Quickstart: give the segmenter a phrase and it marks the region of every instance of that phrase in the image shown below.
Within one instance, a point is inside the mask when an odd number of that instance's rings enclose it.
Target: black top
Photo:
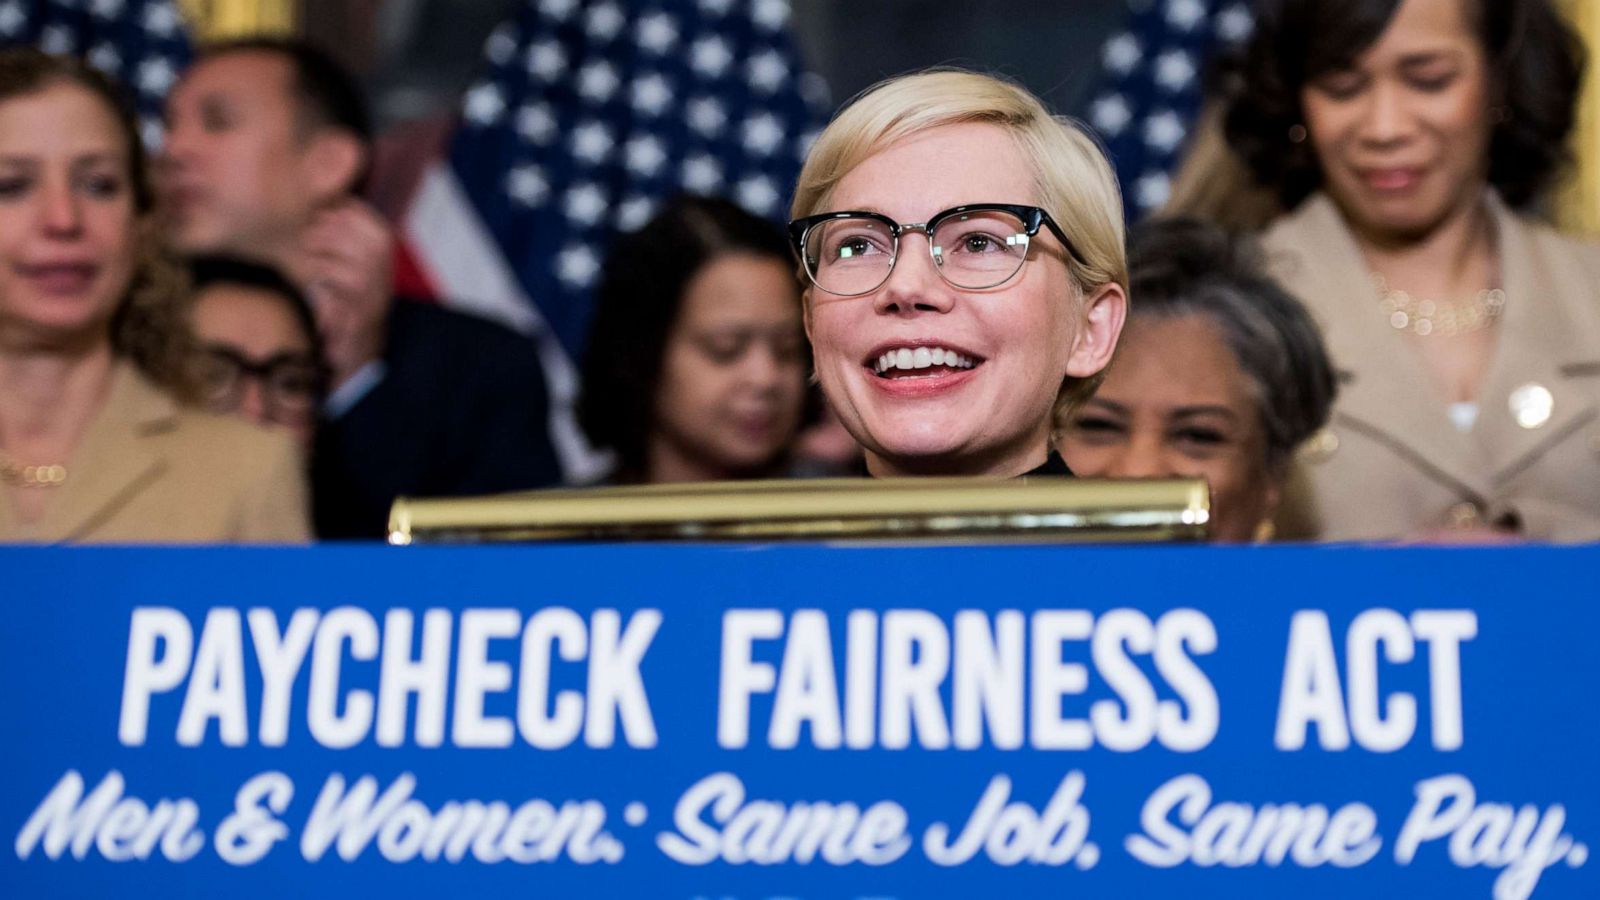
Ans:
[[[1025,478],[1035,476],[1058,476],[1075,477],[1074,474],[1061,456],[1053,450],[1049,453],[1045,463],[1017,477]]]
[[[1052,449],[1048,454],[1046,462],[1033,469],[1014,477],[1019,478],[1024,478],[1036,476],[1056,476],[1075,477],[1063,458]],[[864,457],[860,463],[859,474],[868,477],[875,477],[867,470]]]

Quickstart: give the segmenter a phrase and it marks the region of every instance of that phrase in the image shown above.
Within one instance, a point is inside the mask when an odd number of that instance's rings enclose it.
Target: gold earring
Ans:
[[[1254,531],[1253,538],[1253,542],[1259,544],[1272,542],[1276,534],[1276,526],[1274,521],[1270,518],[1266,518],[1259,522]]]

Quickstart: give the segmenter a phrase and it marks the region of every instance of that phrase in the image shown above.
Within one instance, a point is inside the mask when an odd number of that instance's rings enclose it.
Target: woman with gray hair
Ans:
[[[1326,423],[1336,391],[1334,375],[1317,326],[1303,306],[1264,273],[1259,253],[1249,241],[1193,220],[1175,219],[1148,223],[1133,230],[1128,241],[1132,314],[1113,363],[1098,392],[1058,429],[1056,445],[1075,473],[1112,477],[1203,476],[1212,488],[1212,538],[1223,541],[1246,541],[1267,536],[1296,449]]]

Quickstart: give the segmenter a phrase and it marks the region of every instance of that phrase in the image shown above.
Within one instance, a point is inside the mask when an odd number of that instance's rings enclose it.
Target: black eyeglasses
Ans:
[[[1061,242],[1073,262],[1082,266],[1082,258],[1066,234],[1047,212],[1036,206],[985,203],[960,206],[938,213],[924,223],[900,224],[881,214],[863,211],[830,212],[794,220],[787,225],[791,241],[811,282],[824,292],[842,296],[859,296],[872,292],[887,281],[897,260],[900,237],[909,231],[926,234],[930,253],[939,275],[956,288],[979,290],[995,287],[1014,277],[1024,264],[1031,241],[1043,225]]]
[[[254,379],[259,383],[267,417],[280,422],[286,417],[303,416],[315,408],[323,393],[326,377],[322,364],[310,353],[282,352],[257,363],[233,348],[222,344],[208,344],[204,348],[201,367],[202,381],[208,406],[216,412],[231,412],[237,409],[243,397],[243,386],[246,379]]]

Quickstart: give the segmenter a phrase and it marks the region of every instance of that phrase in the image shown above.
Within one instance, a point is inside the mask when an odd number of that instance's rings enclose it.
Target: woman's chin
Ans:
[[[909,417],[910,421],[881,423],[876,427],[869,427],[867,446],[877,449],[880,455],[891,458],[908,458],[931,457],[961,454],[971,442],[971,437],[960,432],[961,424],[923,417]]]
[[[887,435],[868,444],[869,452],[878,459],[880,465],[871,467],[877,475],[880,469],[887,469],[906,474],[945,475],[978,474],[987,469],[986,461],[993,458],[995,450],[975,436],[923,431]]]

